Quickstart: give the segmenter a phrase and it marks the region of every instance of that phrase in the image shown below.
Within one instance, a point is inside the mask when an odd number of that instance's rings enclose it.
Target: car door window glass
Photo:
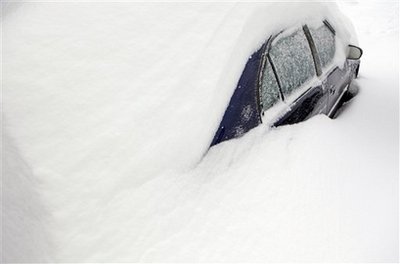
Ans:
[[[281,84],[281,88],[284,95],[288,95],[314,76],[315,76],[315,68],[313,59],[308,42],[303,30],[299,30],[290,35],[280,38],[274,43],[273,43],[269,53]]]
[[[335,37],[333,32],[324,24],[316,29],[310,28],[310,32],[315,44],[321,63],[322,68],[326,68],[332,61],[334,57],[335,53]]]
[[[262,74],[261,87],[261,97],[262,107],[264,111],[268,109],[272,106],[278,101],[280,97],[279,92],[279,87],[271,66],[269,60],[267,60],[267,61]]]

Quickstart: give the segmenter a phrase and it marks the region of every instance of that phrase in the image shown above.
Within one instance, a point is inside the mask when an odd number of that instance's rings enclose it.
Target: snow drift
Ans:
[[[352,114],[332,122],[322,115],[308,122],[271,131],[262,125],[242,138],[229,141],[206,152],[247,59],[270,35],[290,26],[299,25],[305,18],[326,19],[333,23],[346,23],[346,30],[338,32],[344,41],[355,43],[355,35],[336,5],[311,3],[272,4],[250,3],[7,3],[2,5],[3,53],[3,208],[3,260],[9,262],[157,261],[187,261],[348,260],[394,260],[398,257],[396,229],[398,184],[396,162],[399,150],[395,147],[398,115],[380,123],[380,130],[390,133],[386,137],[374,136],[369,130],[379,116],[371,115],[371,120],[359,121],[364,112],[352,107]],[[391,90],[398,79],[387,80],[386,98],[393,98],[381,110],[384,114],[399,108]]]

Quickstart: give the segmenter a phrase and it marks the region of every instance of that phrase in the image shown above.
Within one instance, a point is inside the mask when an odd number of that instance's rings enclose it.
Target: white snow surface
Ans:
[[[340,2],[339,7],[353,20],[359,43],[364,50],[359,79],[353,83],[359,93],[334,121],[321,115],[299,124],[272,129],[263,124],[240,138],[228,141],[207,150],[248,58],[271,34],[293,25],[300,25],[304,20],[328,18],[338,28],[338,35],[346,42],[357,44],[354,32],[346,18],[341,16],[336,4],[300,3],[67,3],[2,3],[2,262],[12,262],[233,261],[398,261],[399,255],[399,166],[399,103],[398,50],[399,2]]]

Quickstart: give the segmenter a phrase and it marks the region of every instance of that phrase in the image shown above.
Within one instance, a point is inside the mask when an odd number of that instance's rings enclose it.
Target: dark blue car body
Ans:
[[[262,117],[263,113],[260,101],[260,74],[274,36],[273,36],[257,51],[251,55],[244,69],[217,131],[211,143],[212,146],[224,141],[241,136],[248,131],[262,123]],[[332,118],[340,106],[349,96],[347,95],[350,82],[357,76],[360,62],[359,59],[347,59],[342,68],[336,67],[322,75],[320,62],[313,53],[316,71],[318,76],[322,78],[321,82],[310,87],[293,102],[291,102],[290,110],[276,117],[272,126],[278,126],[297,123],[305,120],[316,114],[325,114]],[[315,47],[312,40],[309,39],[312,52],[316,52]],[[309,34],[306,24],[302,29]],[[323,22],[331,28],[330,24],[326,21]],[[362,52],[359,48],[352,46],[358,49]]]

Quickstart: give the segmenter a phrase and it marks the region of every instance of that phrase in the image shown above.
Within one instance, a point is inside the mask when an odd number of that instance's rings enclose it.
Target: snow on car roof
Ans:
[[[22,120],[27,123],[28,130],[15,128],[22,145],[32,145],[27,138],[32,138],[32,134],[42,137],[58,137],[63,142],[62,147],[75,160],[78,156],[74,154],[83,150],[79,145],[83,142],[91,141],[94,134],[100,141],[104,137],[110,143],[99,148],[111,151],[123,144],[128,144],[133,151],[132,156],[145,153],[149,146],[162,157],[157,162],[163,167],[178,157],[183,162],[177,167],[198,161],[207,148],[249,56],[258,49],[269,36],[286,28],[312,21],[328,19],[345,41],[349,40],[351,25],[341,26],[344,20],[335,4],[329,3],[222,3],[218,4],[210,3],[120,3],[116,5],[111,3],[22,3],[17,10],[9,13],[4,21],[4,40],[5,59],[11,69],[19,68],[19,74],[11,76],[5,80],[5,99],[20,98],[5,111],[10,123]],[[38,104],[42,106],[29,115],[24,114]],[[45,152],[49,149],[39,148]],[[185,158],[180,157],[186,152]]]

